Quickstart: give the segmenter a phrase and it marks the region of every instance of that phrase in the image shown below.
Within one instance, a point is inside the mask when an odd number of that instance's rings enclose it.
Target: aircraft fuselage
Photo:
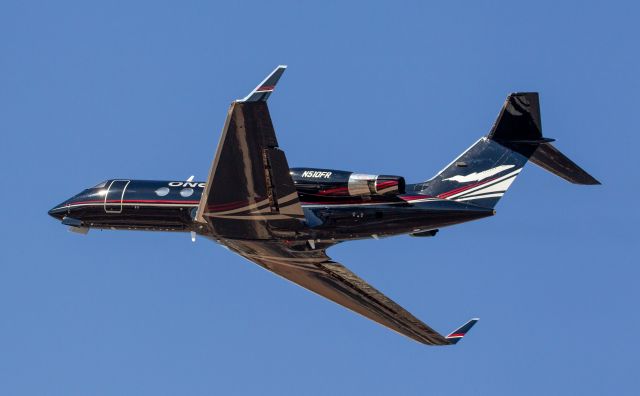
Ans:
[[[446,226],[493,215],[493,210],[462,203],[407,193],[393,196],[346,196],[332,197],[312,195],[306,190],[299,192],[308,232],[289,235],[294,239],[344,240],[381,237],[408,233],[430,235],[426,232]],[[210,232],[195,221],[199,203],[205,184],[201,182],[113,179],[83,191],[48,211],[50,215],[73,227],[95,229],[195,232],[205,234]]]

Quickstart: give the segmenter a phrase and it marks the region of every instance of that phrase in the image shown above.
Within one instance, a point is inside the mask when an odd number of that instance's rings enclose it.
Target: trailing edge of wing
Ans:
[[[257,85],[255,89],[244,98],[238,101],[243,102],[253,102],[266,101],[274,90],[280,78],[286,69],[287,65],[279,65],[275,70],[264,79],[261,83]]]

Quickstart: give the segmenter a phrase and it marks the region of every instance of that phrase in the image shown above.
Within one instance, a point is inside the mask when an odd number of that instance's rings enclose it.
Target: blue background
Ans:
[[[0,260],[0,395],[408,394],[482,394],[495,395],[638,394],[638,340],[638,188],[638,6],[631,2],[471,2],[454,5],[426,5],[421,2],[109,2],[3,2],[0,6],[0,145],[2,218]],[[489,130],[507,93],[514,91],[540,91],[544,134],[557,139],[559,148],[604,183],[598,187],[574,186],[530,164],[499,204],[497,217],[443,230],[433,239],[396,238],[348,243],[332,249],[330,254],[444,334],[474,315],[482,320],[457,347],[424,347],[276,277],[202,238],[193,244],[186,234],[92,231],[85,237],[70,233],[45,214],[49,207],[106,178],[184,179],[193,174],[205,180],[230,101],[243,96],[280,63],[290,65],[269,103],[280,142],[293,166],[312,166],[403,175],[410,181],[424,181]]]

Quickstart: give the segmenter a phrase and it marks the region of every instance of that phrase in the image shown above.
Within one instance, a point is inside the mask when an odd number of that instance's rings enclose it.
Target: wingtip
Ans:
[[[597,179],[591,175],[589,175],[590,178],[591,179],[584,183],[586,185],[602,185],[602,183]]]
[[[476,317],[471,319],[445,337],[449,342],[451,344],[455,344],[461,340],[471,329],[480,319]]]
[[[244,98],[238,101],[241,102],[253,102],[266,101],[274,90],[279,80],[287,67],[286,65],[278,65],[273,71]]]

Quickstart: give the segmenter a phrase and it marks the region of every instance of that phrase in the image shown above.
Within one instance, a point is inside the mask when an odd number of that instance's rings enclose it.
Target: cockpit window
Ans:
[[[93,187],[94,189],[103,188],[105,187],[108,181],[109,180],[106,180]]]

